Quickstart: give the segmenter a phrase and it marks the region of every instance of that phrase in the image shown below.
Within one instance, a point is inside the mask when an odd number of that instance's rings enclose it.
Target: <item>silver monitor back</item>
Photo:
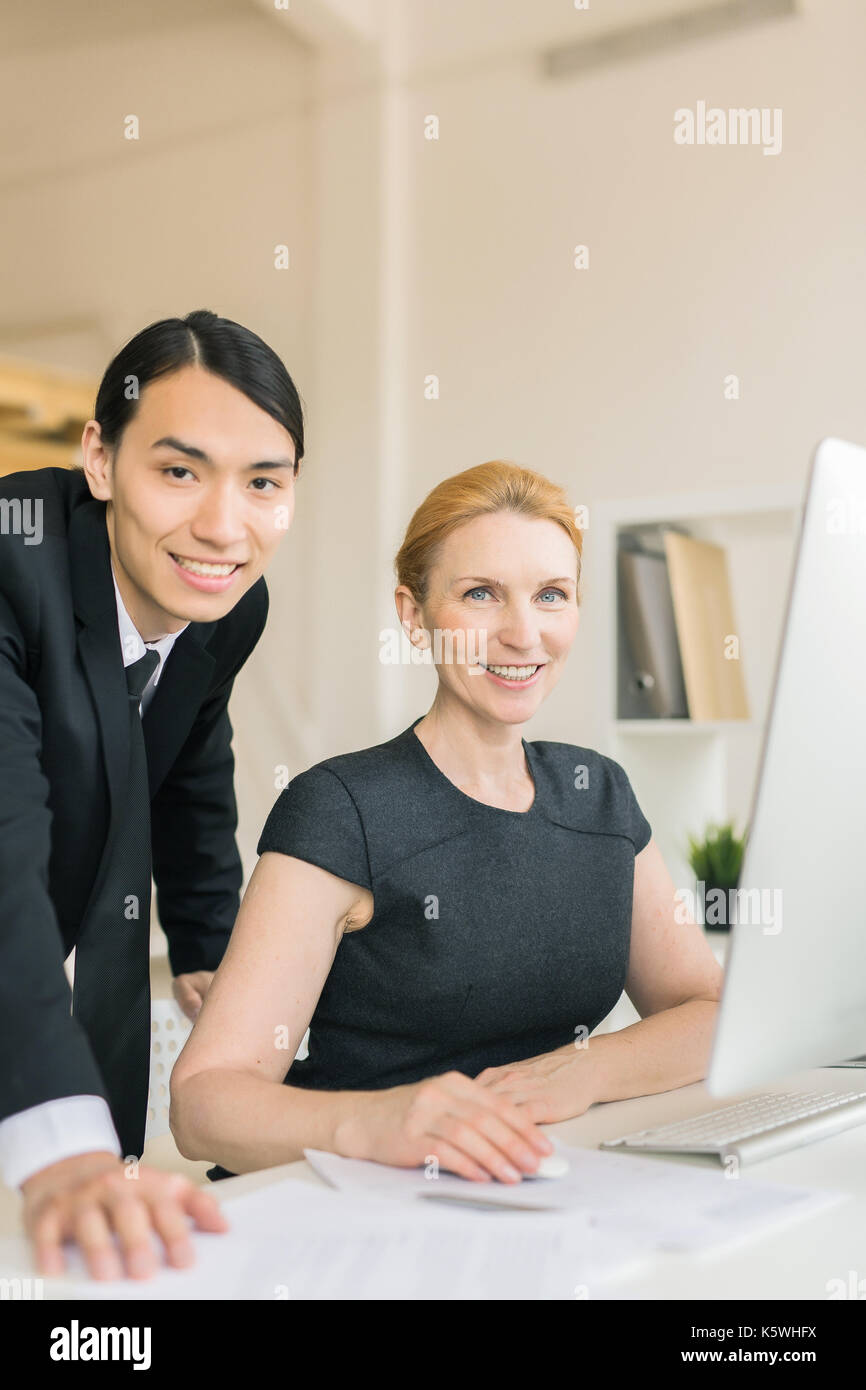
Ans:
[[[710,1095],[728,1095],[806,1068],[831,1064],[866,1053],[866,450],[830,437],[819,444],[812,462],[758,776],[755,785],[737,902],[740,919],[732,926],[727,965],[707,1084]]]

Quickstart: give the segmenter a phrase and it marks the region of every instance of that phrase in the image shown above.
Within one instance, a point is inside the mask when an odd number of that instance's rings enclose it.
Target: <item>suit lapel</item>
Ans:
[[[109,795],[109,821],[107,845],[124,806],[126,776],[129,760],[128,693],[124,674],[108,536],[105,521],[105,503],[89,497],[71,512],[69,527],[70,580],[73,604],[78,624],[78,651],[98,716]],[[204,647],[217,624],[191,623],[173,645],[143,720],[151,797],[155,794],[183,744],[208,691],[216,660]]]
[[[215,661],[203,646],[216,624],[191,623],[174,644],[166,660],[151,701],[143,716],[143,731],[147,750],[150,796],[154,797],[182,746],[205,698],[211,682]]]
[[[106,845],[110,844],[123,807],[124,785],[129,762],[128,694],[124,672],[110,559],[110,550],[105,521],[105,504],[91,498],[72,511],[69,524],[69,556],[72,599],[78,625],[77,641],[79,656],[98,717],[109,796],[109,819]],[[104,852],[96,883],[105,871]]]

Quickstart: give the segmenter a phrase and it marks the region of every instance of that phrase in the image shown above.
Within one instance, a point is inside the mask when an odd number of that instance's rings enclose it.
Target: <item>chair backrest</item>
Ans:
[[[169,1133],[169,1080],[173,1066],[193,1026],[191,1021],[184,1014],[175,1000],[152,1000],[151,1049],[150,1076],[146,1130],[146,1141]]]

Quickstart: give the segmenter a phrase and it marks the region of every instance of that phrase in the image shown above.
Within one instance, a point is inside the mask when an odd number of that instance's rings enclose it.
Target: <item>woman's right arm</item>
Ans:
[[[246,891],[226,953],[210,987],[199,1017],[171,1075],[171,1128],[180,1151],[186,1158],[211,1160],[237,1174],[299,1160],[307,1147],[407,1166],[422,1164],[435,1152],[441,1166],[475,1179],[515,1180],[508,1168],[530,1173],[553,1146],[520,1108],[464,1075],[452,1072],[414,1084],[378,1091],[323,1091],[283,1085],[331,968],[343,932],[363,928],[374,911],[371,892],[303,860],[272,851],[260,856]]]

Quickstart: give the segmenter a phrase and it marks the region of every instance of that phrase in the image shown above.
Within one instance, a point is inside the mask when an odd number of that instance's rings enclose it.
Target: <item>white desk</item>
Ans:
[[[631,1299],[669,1300],[692,1299],[798,1299],[826,1301],[829,1280],[866,1280],[866,1124],[778,1157],[741,1168],[743,1177],[762,1183],[783,1183],[838,1190],[851,1194],[849,1199],[821,1213],[752,1238],[729,1251],[699,1256],[658,1253],[631,1275],[605,1281],[589,1293],[594,1300]],[[594,1106],[581,1117],[545,1128],[573,1146],[595,1148],[599,1142],[646,1126],[681,1119],[731,1102],[708,1096],[702,1082],[666,1093]],[[195,1165],[203,1184],[221,1200],[286,1179],[323,1185],[305,1160],[211,1184],[203,1176],[205,1165]],[[804,1072],[786,1082],[754,1088],[753,1092],[802,1088],[841,1091],[866,1088],[866,1070],[829,1068]],[[18,1195],[4,1190],[5,1201],[0,1204],[0,1236],[10,1236],[20,1231]],[[44,1280],[45,1299],[75,1298],[75,1279]],[[712,1167],[718,1161],[702,1157],[646,1155],[651,1161]],[[14,1268],[0,1268],[0,1275],[24,1275],[19,1259]],[[111,1299],[119,1286],[106,1283],[104,1298]],[[162,1155],[152,1152],[149,1161],[159,1163]],[[136,1288],[146,1297],[146,1283]]]
[[[793,1184],[841,1190],[853,1196],[825,1212],[752,1239],[725,1254],[694,1256],[659,1253],[637,1275],[607,1281],[590,1294],[597,1299],[791,1299],[826,1300],[828,1280],[847,1280],[852,1269],[860,1280],[866,1278],[866,1129],[864,1125],[781,1156],[742,1168],[742,1175],[760,1182]],[[669,1093],[594,1106],[584,1116],[545,1128],[574,1146],[596,1147],[600,1141],[653,1124],[682,1118],[732,1102],[708,1096],[702,1082]],[[803,1087],[842,1091],[866,1087],[866,1071],[842,1068],[807,1071],[784,1083],[756,1088],[747,1094]],[[322,1182],[305,1161],[221,1181],[212,1187],[222,1199],[286,1178],[318,1184]],[[708,1158],[653,1156],[654,1161],[705,1166],[715,1161]]]

